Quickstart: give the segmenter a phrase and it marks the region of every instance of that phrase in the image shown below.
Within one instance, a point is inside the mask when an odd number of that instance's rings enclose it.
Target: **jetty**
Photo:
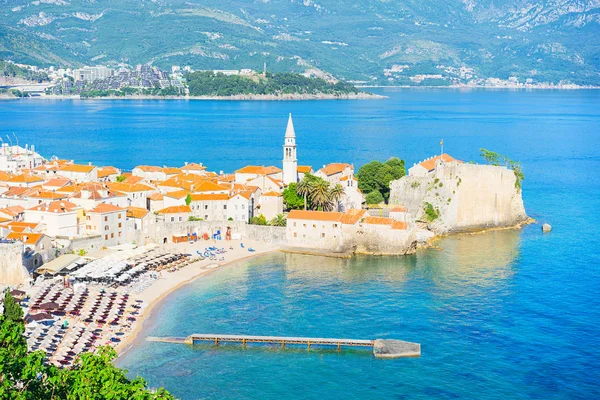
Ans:
[[[193,345],[203,342],[207,342],[212,343],[217,346],[222,343],[239,343],[245,346],[252,343],[265,344],[274,344],[279,345],[283,348],[292,345],[300,345],[307,346],[307,350],[314,346],[320,346],[335,347],[340,350],[344,347],[372,347],[373,355],[378,358],[419,357],[421,353],[420,344],[416,343],[390,339],[376,339],[372,340],[354,339],[324,338],[293,337],[275,336],[230,335],[224,334],[193,334],[186,337],[148,337],[146,341],[174,343]]]

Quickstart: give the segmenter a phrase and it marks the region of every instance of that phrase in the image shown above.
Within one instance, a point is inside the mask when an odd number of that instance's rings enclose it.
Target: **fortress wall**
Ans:
[[[22,263],[23,244],[19,242],[14,243],[4,243],[0,244],[0,284],[15,286],[25,283],[28,278],[29,280],[29,275]]]
[[[440,217],[428,225],[437,233],[493,227],[511,226],[523,221],[527,218],[524,208],[521,193],[515,186],[516,179],[513,171],[505,167],[485,165],[452,163],[444,163],[438,162],[435,172],[426,178],[404,177],[391,183],[391,203],[405,205],[413,217],[423,221],[427,218],[424,212],[425,203],[429,203],[440,212]]]

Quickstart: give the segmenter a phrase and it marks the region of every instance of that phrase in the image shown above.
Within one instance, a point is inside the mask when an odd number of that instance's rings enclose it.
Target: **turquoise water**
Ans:
[[[411,164],[439,150],[438,143],[443,137],[446,151],[465,160],[477,160],[479,147],[489,148],[521,161],[525,172],[524,197],[528,214],[555,227],[550,234],[542,235],[538,224],[519,230],[443,239],[438,247],[404,258],[359,258],[344,260],[275,254],[234,265],[197,281],[174,293],[155,310],[142,335],[185,335],[196,332],[267,334],[369,338],[398,338],[422,343],[420,359],[376,360],[366,351],[345,352],[276,348],[200,347],[142,342],[119,360],[118,364],[146,378],[153,386],[163,385],[182,399],[210,398],[369,399],[395,398],[410,399],[485,398],[588,399],[600,397],[600,257],[599,253],[600,199],[600,93],[596,91],[488,91],[386,90],[389,99],[378,101],[272,102],[106,102],[38,101],[0,102],[1,133],[15,132],[23,143],[35,143],[42,153],[128,168],[138,164],[178,165],[186,161],[202,161],[212,170],[231,170],[247,164],[281,164],[281,143],[288,111],[294,113],[301,163],[317,166],[333,161],[353,161],[357,166],[372,159],[397,155]]]

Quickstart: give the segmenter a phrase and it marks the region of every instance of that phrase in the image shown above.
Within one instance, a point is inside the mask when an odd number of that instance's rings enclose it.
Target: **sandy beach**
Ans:
[[[223,259],[213,260],[207,259],[190,264],[174,272],[165,272],[149,286],[134,297],[143,301],[143,307],[137,320],[132,326],[131,330],[115,348],[119,355],[123,354],[137,342],[139,333],[142,329],[145,321],[151,314],[153,308],[171,293],[198,278],[209,274],[219,269],[236,262],[280,250],[278,246],[261,242],[245,240],[234,240],[230,241],[209,242],[201,241],[193,244],[185,243],[164,245],[164,249],[175,253],[191,253],[195,255],[198,250],[203,251],[208,246],[223,247],[227,252],[221,255]],[[249,248],[255,249],[250,253]],[[245,244],[243,249],[241,243]]]

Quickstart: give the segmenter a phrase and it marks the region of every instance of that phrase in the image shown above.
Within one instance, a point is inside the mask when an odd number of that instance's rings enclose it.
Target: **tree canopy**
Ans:
[[[383,163],[376,160],[362,166],[359,170],[357,175],[358,181],[358,186],[360,190],[368,195],[373,192],[379,192],[386,203],[389,198],[390,190],[389,185],[391,181],[399,179],[404,176],[406,173],[404,160],[394,157]],[[376,203],[371,203],[367,200],[368,204],[378,204]]]

